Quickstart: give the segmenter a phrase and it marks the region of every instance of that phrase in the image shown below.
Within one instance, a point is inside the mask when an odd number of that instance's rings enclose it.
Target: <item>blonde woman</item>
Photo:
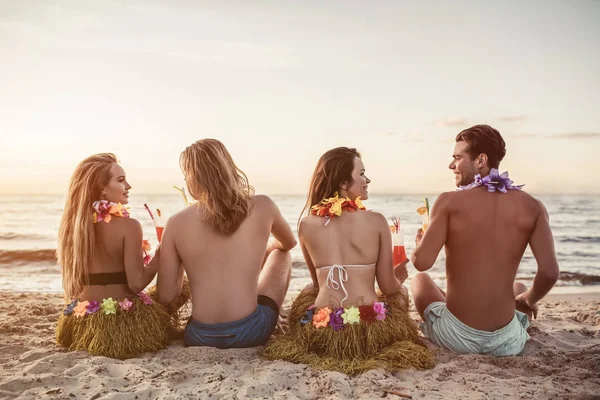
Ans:
[[[181,153],[180,164],[190,193],[198,202],[171,217],[166,224],[162,244],[161,264],[157,286],[161,303],[167,304],[179,294],[184,268],[190,283],[192,299],[192,315],[185,329],[185,343],[189,346],[208,346],[221,348],[258,346],[265,343],[275,328],[291,275],[291,258],[289,251],[297,244],[292,232],[273,201],[267,196],[254,194],[246,176],[235,164],[225,146],[216,139],[204,139],[191,144]],[[269,241],[271,233],[275,239]]]
[[[143,290],[156,276],[160,260],[160,249],[156,253],[154,259],[145,267],[144,260],[142,229],[138,221],[130,217],[126,207],[131,187],[127,180],[125,172],[112,153],[102,153],[88,157],[79,164],[71,178],[59,232],[57,256],[61,268],[65,297],[70,300],[59,319],[56,334],[58,344],[73,350],[85,350],[92,354],[122,359],[132,357],[146,351],[156,351],[167,346],[171,329],[176,322],[162,306],[152,300]]]

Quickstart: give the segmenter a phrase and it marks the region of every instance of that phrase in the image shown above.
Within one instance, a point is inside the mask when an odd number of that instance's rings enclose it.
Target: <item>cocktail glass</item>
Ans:
[[[393,265],[395,266],[403,262],[407,259],[404,243],[404,235],[401,229],[396,232],[392,232],[393,257]]]

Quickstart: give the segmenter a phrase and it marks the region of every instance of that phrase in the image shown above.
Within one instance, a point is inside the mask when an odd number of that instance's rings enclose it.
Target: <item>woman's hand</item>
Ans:
[[[403,283],[408,277],[407,265],[409,261],[410,260],[406,259],[404,261],[394,267],[394,274],[396,278],[401,283]]]

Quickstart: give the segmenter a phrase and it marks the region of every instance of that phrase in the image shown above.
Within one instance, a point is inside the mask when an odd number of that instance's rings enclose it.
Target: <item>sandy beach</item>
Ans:
[[[476,355],[457,355],[431,345],[437,360],[436,368],[428,371],[407,371],[392,373],[381,370],[373,370],[352,378],[338,372],[318,371],[303,365],[263,360],[258,354],[258,349],[219,350],[210,348],[185,348],[182,341],[176,341],[163,351],[123,361],[100,357],[92,357],[84,352],[67,352],[54,344],[54,331],[58,314],[63,309],[61,295],[0,292],[0,398],[93,399],[144,399],[199,398],[222,399],[255,398],[343,399],[354,398],[403,398],[452,399],[521,398],[532,399],[571,398],[590,399],[600,397],[600,292],[592,287],[586,292],[571,293],[567,290],[548,296],[541,304],[540,315],[530,331],[531,338],[521,356],[501,358]],[[418,316],[413,308],[411,316],[418,322]]]

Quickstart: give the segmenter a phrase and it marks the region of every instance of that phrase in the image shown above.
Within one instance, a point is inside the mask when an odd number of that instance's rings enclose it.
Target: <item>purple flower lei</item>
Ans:
[[[524,185],[515,185],[513,181],[509,177],[508,172],[501,173],[500,175],[498,170],[493,167],[488,175],[482,178],[480,174],[475,175],[474,181],[471,184],[459,186],[457,190],[462,191],[485,185],[489,192],[494,192],[497,190],[503,193],[507,193],[507,190],[521,190]]]
[[[343,318],[341,316],[344,312],[344,308],[342,307],[337,307],[331,312],[330,317],[329,324],[332,328],[332,329],[336,331],[340,330],[344,328]]]

